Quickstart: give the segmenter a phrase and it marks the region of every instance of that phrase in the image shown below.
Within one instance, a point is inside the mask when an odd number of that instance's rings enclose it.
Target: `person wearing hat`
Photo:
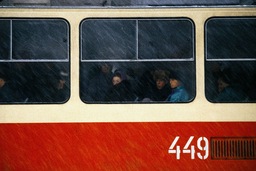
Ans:
[[[127,78],[126,72],[122,71],[124,70],[118,70],[117,69],[113,75],[112,80],[112,86],[107,92],[105,97],[105,101],[110,102],[123,102],[132,101],[136,98],[135,97],[132,91],[132,86]]]
[[[171,93],[166,100],[166,101],[171,102],[187,102],[189,100],[189,96],[178,74],[173,72],[169,75],[169,81],[171,89],[172,87],[172,91]]]
[[[52,81],[53,81],[52,88],[53,86],[52,98],[51,97],[52,102],[65,102],[69,97],[69,91],[70,93],[68,82],[69,77],[68,79],[69,74],[65,70],[61,70],[57,75],[53,76]]]
[[[219,76],[218,81],[218,90],[219,94],[217,96],[215,100],[215,102],[236,102],[247,101],[248,99],[247,95],[244,93],[240,87],[235,85],[230,78],[230,77],[232,77],[225,73],[223,73]]]
[[[111,72],[113,66],[111,64],[107,63],[102,63],[96,66],[96,72],[92,74],[90,73],[89,72],[88,76],[85,74],[81,76],[85,77],[81,80],[85,80],[81,82],[83,88],[81,90],[81,98],[87,101],[103,101],[109,89],[111,88],[112,84],[112,79],[113,75],[112,70]],[[84,81],[87,80],[89,81]]]
[[[169,72],[165,70],[159,69],[158,69],[153,72],[152,73],[153,78],[154,82],[154,86],[148,90],[148,91],[145,95],[144,99],[142,101],[146,102],[149,101],[165,101],[168,96],[170,93],[171,91],[171,89],[168,84],[169,77],[168,79]]]

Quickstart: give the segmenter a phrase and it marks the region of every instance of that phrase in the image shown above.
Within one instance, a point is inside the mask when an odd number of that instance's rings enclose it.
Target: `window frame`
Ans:
[[[208,56],[208,51],[207,34],[207,25],[209,21],[214,20],[223,20],[248,19],[254,19],[256,24],[256,17],[254,16],[215,16],[207,19],[206,20],[204,24],[204,69],[205,67],[204,71],[205,75],[204,80],[205,98],[206,98],[208,102],[215,104],[220,104],[235,103],[233,104],[242,103],[256,103],[256,101],[248,99],[243,101],[244,100],[238,101],[216,101],[215,102],[214,97],[209,98],[207,92],[208,94],[207,88],[206,86],[211,83],[207,83],[209,75],[208,77],[208,74],[210,74],[206,71],[210,68],[207,68],[207,64],[208,65],[211,63],[221,63],[219,62],[230,63],[234,62],[237,63],[242,62],[246,63],[251,62],[255,63],[256,61],[256,56],[253,58],[220,58],[216,57],[215,59],[207,58]],[[209,76],[212,77],[214,76]]]
[[[162,17],[156,18],[158,17],[150,18],[152,17],[134,18],[113,18],[109,17],[111,18],[85,18],[80,22],[79,31],[79,40],[80,46],[79,51],[80,49],[79,55],[80,53],[79,70],[79,95],[82,102],[86,104],[120,104],[120,102],[110,101],[94,101],[83,99],[81,95],[81,86],[82,82],[81,77],[82,69],[81,65],[84,63],[131,63],[135,62],[142,63],[147,62],[145,63],[152,62],[191,62],[194,64],[191,64],[194,69],[194,79],[194,87],[191,89],[194,89],[190,92],[192,93],[191,97],[188,101],[184,102],[176,102],[173,104],[182,103],[191,103],[196,97],[197,92],[196,69],[196,34],[195,36],[196,31],[196,27],[194,22],[192,18],[186,17]],[[136,20],[136,59],[133,60],[129,59],[122,60],[118,59],[108,59],[104,60],[100,59],[83,59],[83,47],[82,43],[83,39],[82,25],[85,20]],[[176,20],[180,20],[185,21],[183,20],[188,21],[191,23],[191,29],[192,55],[194,55],[190,58],[161,59],[138,59],[138,21],[141,20]],[[135,101],[122,101],[121,104],[142,104],[147,103],[149,102]],[[158,101],[153,101],[152,104],[160,104],[162,103],[171,104],[170,102]]]
[[[57,66],[59,62],[60,63],[65,64],[66,62],[68,76],[66,76],[64,72],[59,74],[64,74],[68,81],[66,84],[69,86],[68,90],[67,94],[68,94],[67,98],[62,101],[26,101],[28,100],[22,101],[0,102],[0,105],[2,105],[25,104],[23,105],[32,104],[40,105],[55,104],[63,104],[69,101],[69,100],[71,96],[71,87],[70,89],[71,83],[71,60],[70,56],[71,52],[70,50],[71,48],[70,44],[71,38],[71,29],[69,21],[67,19],[63,18],[56,17],[52,18],[35,18],[21,17],[23,18],[11,17],[6,18],[4,17],[0,17],[0,21],[5,20],[5,21],[9,21],[10,27],[9,33],[10,35],[9,40],[8,40],[10,45],[9,52],[9,56],[5,59],[0,59],[0,63],[10,65],[14,63],[18,64],[20,63],[24,63],[29,65],[33,65],[33,63],[40,64],[45,64],[50,63],[48,64],[55,63]],[[13,51],[12,42],[12,34],[13,30],[12,23],[14,21],[42,21],[40,20],[45,21],[55,21],[55,20],[64,22],[65,26],[66,42],[65,41],[66,48],[65,46],[66,51],[65,58],[63,59],[48,59],[13,59]]]

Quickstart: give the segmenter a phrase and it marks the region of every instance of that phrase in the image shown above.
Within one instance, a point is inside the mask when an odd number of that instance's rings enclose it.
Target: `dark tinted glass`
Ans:
[[[206,55],[207,59],[256,59],[256,47],[255,49],[256,41],[256,19],[249,18],[247,19],[238,18],[228,19],[220,19],[214,18],[216,19],[210,19],[206,24],[206,44],[207,50],[206,48],[207,53]]]
[[[180,20],[143,20],[138,22],[139,33],[138,36],[139,40],[138,44],[139,52],[139,59],[188,59],[193,58],[193,25],[190,20],[184,20],[178,19]]]
[[[255,49],[256,41],[256,18],[213,18],[208,20],[205,26],[206,60],[206,98],[212,102],[256,102],[256,47]]]
[[[9,59],[10,57],[10,21],[6,20],[0,20],[0,60],[2,60]]]
[[[136,47],[136,32],[135,25],[136,27],[136,22],[132,20],[85,20],[82,24],[82,60],[91,59],[131,59],[135,59]]]
[[[195,96],[195,72],[194,49],[194,24],[188,19],[181,19],[91,19],[83,21],[80,28],[81,34],[81,41],[80,84],[80,96],[83,101],[89,103],[118,103],[177,102],[190,102]],[[179,80],[179,88],[171,87],[170,78]]]
[[[12,24],[13,30],[12,34],[13,38],[12,42],[13,44],[13,59],[46,59],[50,60],[59,59],[68,59],[68,46],[67,23],[61,20],[13,20]]]

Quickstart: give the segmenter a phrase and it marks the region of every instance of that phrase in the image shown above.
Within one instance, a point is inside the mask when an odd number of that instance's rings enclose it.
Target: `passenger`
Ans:
[[[244,92],[243,92],[241,88],[240,88],[234,84],[232,84],[232,82],[228,76],[228,75],[223,74],[219,77],[218,82],[218,90],[219,94],[217,96],[215,100],[217,102],[244,102],[248,100],[248,98]]]
[[[186,90],[185,87],[184,87],[182,82],[180,76],[177,76],[179,75],[173,72],[174,73],[170,74],[169,79],[170,87],[172,88],[172,92],[171,93],[166,100],[166,101],[171,102],[188,102],[189,98],[189,95]]]
[[[134,93],[133,95],[132,87],[130,83],[127,79],[127,77],[125,73],[119,70],[115,72],[112,79],[112,86],[108,91],[106,94],[105,101],[112,102],[118,102],[133,101],[135,98]]]
[[[0,102],[13,102],[14,100],[13,94],[14,95],[12,88],[11,90],[11,85],[10,87],[8,80],[9,82],[7,75],[3,73],[0,73]]]
[[[55,90],[52,96],[52,101],[57,102],[63,102],[67,100],[68,100],[69,94],[69,88],[67,84],[68,77],[68,73],[64,71],[60,71],[59,75],[56,77],[55,82],[56,80],[55,86]]]
[[[210,76],[207,79],[206,94],[209,100],[213,102],[236,102],[253,101],[252,79],[250,79],[255,77],[253,75],[254,71],[254,67],[255,63],[231,62],[227,61],[229,62],[220,62],[211,64],[210,66],[212,66],[211,74],[206,74]]]
[[[120,74],[116,73],[113,77],[112,79],[112,83],[114,86],[122,82],[122,79]]]
[[[149,89],[144,98],[142,101],[146,102],[151,101],[165,101],[170,93],[171,93],[171,89],[168,85],[168,78],[169,72],[164,70],[155,70],[153,73],[153,80],[155,81],[155,85]]]
[[[112,79],[113,73],[111,72],[112,68],[113,67],[109,64],[106,63],[102,64],[101,64],[99,68],[100,69],[96,75],[90,80],[86,96],[86,100],[91,101],[103,101],[105,97],[107,92],[110,88],[112,84]]]

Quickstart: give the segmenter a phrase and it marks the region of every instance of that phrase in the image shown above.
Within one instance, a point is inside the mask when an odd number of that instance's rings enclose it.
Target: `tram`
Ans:
[[[207,1],[201,0],[193,2],[187,1],[172,1],[164,0],[160,2],[146,0],[140,1],[132,0],[90,1],[16,0],[8,1],[2,0],[0,4],[0,153],[0,170],[218,170],[251,170],[256,167],[256,48],[256,9],[254,0]]]

